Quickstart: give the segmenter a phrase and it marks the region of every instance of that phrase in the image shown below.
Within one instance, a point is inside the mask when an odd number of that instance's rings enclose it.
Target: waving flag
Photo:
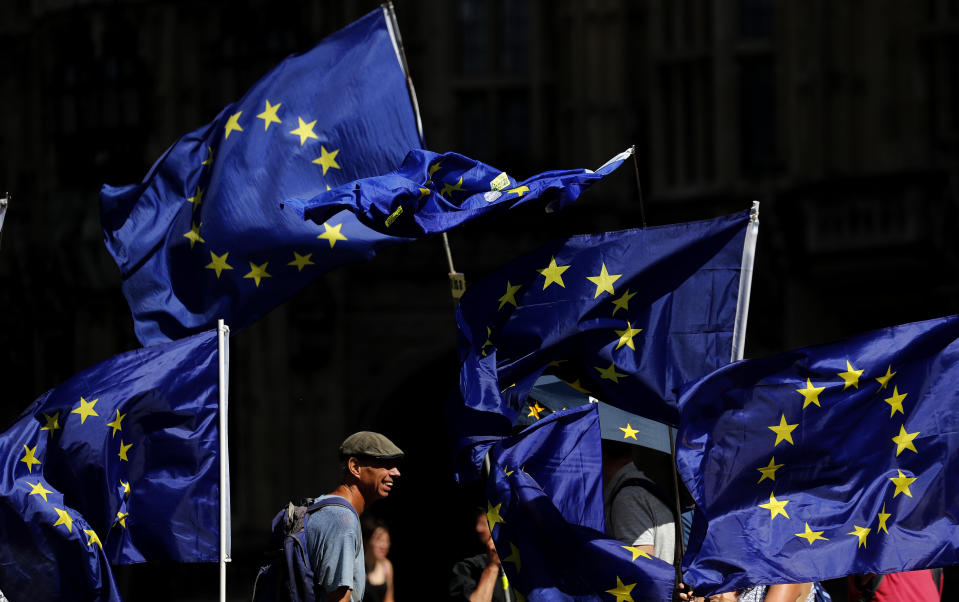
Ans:
[[[686,580],[702,595],[758,584],[814,581],[861,573],[886,573],[959,564],[959,432],[959,316],[882,329],[832,344],[810,347],[726,366],[690,386],[681,396],[678,467],[702,514],[694,525],[684,565]]]
[[[399,168],[389,174],[362,179],[339,187],[307,200],[292,200],[285,203],[306,218],[321,224],[341,210],[350,210],[367,227],[386,234],[412,237],[447,231],[467,221],[494,211],[505,210],[536,201],[548,202],[547,211],[558,210],[575,201],[584,189],[613,171],[634,152],[630,149],[611,159],[597,170],[580,169],[563,171],[550,171],[519,181],[502,171],[480,162],[452,152],[441,154],[423,150],[412,150]]]
[[[398,166],[411,148],[420,147],[416,118],[386,9],[375,11],[328,38],[308,52],[285,59],[236,102],[223,109],[213,122],[180,138],[159,160],[140,184],[122,187],[104,186],[101,192],[101,211],[106,244],[121,271],[124,292],[133,314],[137,336],[144,345],[176,339],[214,326],[220,317],[236,328],[244,328],[322,273],[342,264],[369,259],[381,247],[403,240],[366,229],[350,212],[332,215],[321,224],[306,222],[279,204],[287,198],[309,197],[358,178],[384,173]]]
[[[604,533],[604,521],[599,419],[596,405],[589,405],[555,414],[529,427],[521,433],[498,442],[490,450],[490,475],[487,487],[488,503],[487,517],[497,550],[512,587],[524,594],[528,600],[634,600],[671,601],[675,574],[672,566],[633,547],[608,538]]]
[[[96,599],[115,599],[108,563],[126,564],[152,560],[187,562],[217,562],[219,555],[218,360],[215,330],[169,344],[150,347],[116,356],[80,373],[36,400],[0,438],[0,578],[4,593],[16,599],[80,599],[85,591]]]
[[[519,413],[540,418],[538,406],[525,403],[530,389],[539,376],[547,371],[599,399],[630,412],[668,424],[678,424],[677,390],[681,385],[730,362],[745,243],[750,214],[746,212],[717,219],[645,229],[578,236],[556,242],[516,260],[467,290],[457,311],[461,353],[460,395],[469,409],[515,418]]]

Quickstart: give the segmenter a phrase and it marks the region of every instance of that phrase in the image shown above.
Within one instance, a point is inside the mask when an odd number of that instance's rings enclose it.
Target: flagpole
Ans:
[[[217,324],[219,372],[219,402],[218,406],[219,422],[219,449],[220,461],[219,498],[220,554],[219,560],[220,602],[226,602],[226,563],[231,561],[230,554],[231,543],[230,534],[231,529],[229,508],[230,504],[229,485],[228,431],[227,426],[228,408],[229,328],[221,318]]]
[[[2,242],[2,231],[4,220],[5,214],[8,207],[11,196],[8,191],[0,200],[0,242]]]
[[[752,279],[759,226],[759,202],[754,200],[750,212],[750,221],[747,227],[742,259],[736,314],[733,331],[733,340],[731,354],[731,361],[741,360],[744,356],[744,348]]]
[[[426,148],[425,139],[420,111],[416,94],[409,68],[394,8],[392,1],[382,4],[381,6],[387,18],[387,22],[397,56],[405,76],[410,97],[416,120],[421,147]],[[441,237],[448,264],[451,294],[456,303],[465,291],[465,278],[463,274],[456,271],[454,265],[448,237],[446,232],[442,232]]]

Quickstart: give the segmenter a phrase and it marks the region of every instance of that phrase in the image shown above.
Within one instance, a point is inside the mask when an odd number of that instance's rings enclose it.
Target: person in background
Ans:
[[[459,602],[509,602],[515,599],[510,589],[491,535],[485,512],[477,506],[474,514],[475,522],[475,531],[480,543],[484,546],[485,552],[459,561],[454,565],[449,585],[449,600]]]
[[[364,541],[366,576],[366,588],[362,602],[394,602],[394,580],[393,565],[387,557],[391,543],[390,534],[386,524],[383,520],[367,515],[362,517],[361,524]]]
[[[913,602],[938,602],[941,598],[943,580],[942,569],[924,569],[914,571],[877,575],[872,574],[849,576],[848,598],[849,602],[884,602],[906,600]]]

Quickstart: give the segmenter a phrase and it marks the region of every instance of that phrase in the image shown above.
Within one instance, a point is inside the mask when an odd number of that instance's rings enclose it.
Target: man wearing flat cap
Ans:
[[[395,479],[401,475],[396,465],[405,454],[383,434],[363,430],[351,435],[344,440],[339,449],[340,458],[343,463],[343,474],[339,485],[329,494],[317,498],[316,502],[327,500],[331,503],[310,514],[306,524],[307,551],[314,574],[316,600],[361,602],[366,582],[363,543],[359,517],[371,502],[388,496]]]

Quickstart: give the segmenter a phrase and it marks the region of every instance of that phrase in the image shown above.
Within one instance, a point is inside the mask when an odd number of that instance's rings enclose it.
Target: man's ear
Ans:
[[[360,465],[359,460],[355,457],[350,457],[347,461],[347,471],[355,477],[359,479],[360,469]]]

